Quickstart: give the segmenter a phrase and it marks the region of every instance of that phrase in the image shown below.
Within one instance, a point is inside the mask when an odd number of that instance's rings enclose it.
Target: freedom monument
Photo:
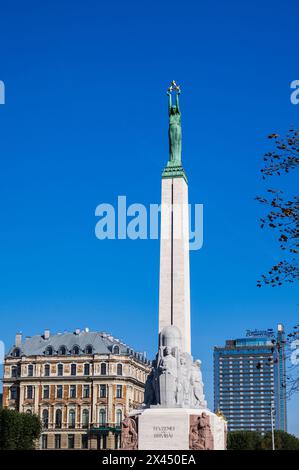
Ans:
[[[189,251],[189,229],[188,184],[186,175],[182,165],[182,139],[181,114],[179,102],[181,90],[174,80],[168,90],[169,140],[169,160],[162,174],[161,234],[160,239],[159,325],[159,346],[152,370],[146,382],[144,404],[140,410],[135,410],[125,417],[122,424],[122,448],[129,450],[186,450],[225,450],[227,427],[224,419],[208,410],[204,395],[200,360],[194,361],[191,352]],[[172,101],[175,94],[175,105]]]

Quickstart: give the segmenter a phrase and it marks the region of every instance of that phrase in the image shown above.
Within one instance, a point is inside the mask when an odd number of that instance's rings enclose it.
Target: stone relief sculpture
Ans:
[[[203,391],[203,385],[200,367],[201,361],[194,361],[191,355],[182,351],[182,343],[181,334],[178,328],[173,325],[163,328],[159,336],[159,350],[152,371],[147,380],[145,390],[145,401],[145,406],[181,407],[188,408],[206,408],[206,403]]]
[[[124,420],[122,422],[122,430],[121,434],[122,438],[122,449],[127,450],[137,450],[138,448],[138,438],[136,421],[133,417],[129,417],[126,415]]]
[[[207,403],[204,396],[203,389],[203,385],[201,369],[201,362],[200,360],[196,360],[192,365],[191,376],[191,386],[192,390],[191,403],[195,408],[202,407],[207,407]]]
[[[200,416],[196,415],[190,415],[189,446],[191,450],[213,450],[214,446],[214,441],[210,423],[210,418],[207,413],[203,412]]]
[[[160,401],[159,389],[158,374],[157,361],[153,361],[153,367],[150,373],[147,378],[147,380],[145,386],[144,399],[144,403],[147,405],[157,405]]]

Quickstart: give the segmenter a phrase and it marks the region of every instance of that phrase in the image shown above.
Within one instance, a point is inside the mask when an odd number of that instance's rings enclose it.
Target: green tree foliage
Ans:
[[[260,433],[255,431],[235,431],[228,433],[228,444],[227,446],[228,450],[272,450],[272,433],[270,432],[266,433],[264,436]],[[274,431],[275,447],[276,450],[299,450],[299,439],[295,437],[295,436],[279,430]]]
[[[40,437],[41,429],[41,423],[38,416],[26,413],[20,413],[14,410],[2,409],[0,411],[0,450],[20,450],[33,449],[34,447],[35,440]]]
[[[251,431],[234,431],[228,433],[228,441],[227,446],[228,450],[259,450],[261,447],[262,436],[259,432]]]
[[[274,432],[275,438],[275,449],[278,450],[299,450],[299,439],[295,437],[295,436],[285,432],[278,430]],[[270,431],[269,433],[265,434],[261,444],[261,449],[264,450],[271,450],[272,448],[272,436]]]

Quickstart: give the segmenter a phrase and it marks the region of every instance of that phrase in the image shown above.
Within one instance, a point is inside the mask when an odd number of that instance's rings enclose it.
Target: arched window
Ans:
[[[86,409],[84,409],[82,415],[82,426],[83,428],[87,428],[89,424],[89,411]]]
[[[67,351],[65,346],[60,346],[59,351],[58,349],[58,354],[61,355],[66,355],[66,353]]]
[[[90,365],[89,363],[85,363],[84,366],[84,375],[90,375]]]
[[[120,351],[119,348],[119,346],[118,345],[114,345],[113,348],[112,352],[114,352],[112,353],[118,355]]]
[[[101,410],[100,408],[99,417],[99,424],[100,426],[104,426],[106,423],[106,410],[102,408]]]
[[[76,375],[76,364],[71,364],[71,375],[74,376]]]
[[[92,354],[93,350],[93,349],[91,345],[87,345],[85,349],[85,353],[88,354]]]
[[[122,365],[123,364],[117,364],[117,375],[122,375],[123,370]]]
[[[116,413],[116,425],[119,426],[121,425],[122,419],[122,410],[118,409]]]
[[[12,353],[12,356],[15,357],[20,357],[20,350],[19,348],[15,348]]]
[[[58,364],[57,369],[57,375],[59,376],[63,376],[63,364]]]
[[[28,366],[28,376],[31,377],[33,376],[33,365],[31,364],[29,365]]]
[[[72,350],[72,354],[75,355],[79,355],[80,350],[79,347],[80,346],[75,345]]]
[[[57,409],[56,411],[55,418],[55,427],[57,428],[61,428],[62,426],[62,411],[61,409]]]
[[[50,366],[49,364],[45,364],[44,369],[44,376],[50,376]]]
[[[106,363],[101,363],[101,375],[106,375],[107,373],[107,368]]]
[[[76,410],[72,409],[70,410],[69,411],[69,428],[74,428],[75,426],[75,411]]]
[[[44,409],[42,413],[42,424],[44,428],[48,428],[48,420],[49,414],[48,409]]]

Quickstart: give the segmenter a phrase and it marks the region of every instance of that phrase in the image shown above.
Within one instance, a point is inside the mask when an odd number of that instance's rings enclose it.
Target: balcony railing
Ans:
[[[89,426],[89,429],[92,433],[92,431],[97,432],[95,431],[104,432],[110,432],[108,431],[116,432],[120,432],[121,430],[121,424],[117,423],[113,423],[109,422],[111,423],[95,423]]]
[[[74,431],[78,430],[83,431],[98,432],[102,431],[103,432],[110,432],[108,431],[117,432],[121,432],[121,424],[109,422],[110,423],[95,423],[87,425],[87,426],[82,423],[76,424],[76,425],[64,423],[57,425],[50,423],[44,423],[42,427],[43,431],[51,431],[55,430],[60,431]]]

